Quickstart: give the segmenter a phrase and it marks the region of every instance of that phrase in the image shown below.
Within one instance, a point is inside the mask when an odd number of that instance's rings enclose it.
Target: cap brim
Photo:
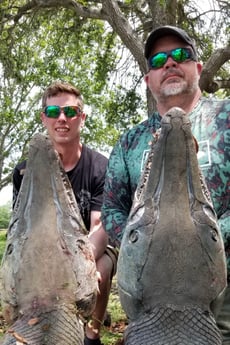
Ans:
[[[186,43],[191,46],[194,52],[195,56],[197,56],[195,47],[192,41],[185,31],[176,27],[167,26],[163,27],[160,27],[154,30],[149,36],[146,42],[145,49],[145,58],[148,59],[150,55],[154,45],[154,42],[160,38],[168,35],[172,35],[176,36]]]

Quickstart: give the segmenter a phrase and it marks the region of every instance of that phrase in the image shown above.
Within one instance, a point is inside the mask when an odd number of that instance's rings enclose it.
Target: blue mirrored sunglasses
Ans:
[[[196,61],[196,59],[195,55],[191,49],[189,48],[176,48],[169,51],[156,53],[155,55],[151,56],[148,60],[148,64],[150,69],[157,69],[163,67],[169,57],[170,57],[175,61],[178,63],[181,63],[187,60],[191,60]]]
[[[62,107],[55,105],[45,106],[44,111],[45,115],[49,118],[58,118],[60,115],[62,111],[63,111],[66,117],[70,118],[81,115],[82,111],[78,106],[66,106]]]

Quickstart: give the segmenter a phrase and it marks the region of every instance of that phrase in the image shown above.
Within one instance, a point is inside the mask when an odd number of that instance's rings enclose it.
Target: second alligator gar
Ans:
[[[145,169],[136,193],[124,233],[119,254],[117,277],[121,303],[130,321],[125,334],[125,345],[222,345],[222,340],[212,312],[214,303],[222,293],[227,284],[225,255],[223,242],[213,207],[199,169],[196,153],[195,142],[191,132],[191,124],[188,116],[179,108],[172,108],[162,117],[161,132],[157,141],[153,143]]]

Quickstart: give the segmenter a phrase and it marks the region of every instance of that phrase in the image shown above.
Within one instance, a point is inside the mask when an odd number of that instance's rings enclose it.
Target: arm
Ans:
[[[123,233],[132,203],[131,196],[131,192],[129,174],[124,158],[123,152],[120,141],[119,141],[114,148],[112,152],[109,160],[105,182],[104,191],[104,196],[102,210],[102,223],[105,229],[108,233],[113,244],[114,245],[119,247],[121,242]]]
[[[12,201],[13,208],[15,207],[17,199],[21,185],[24,173],[26,166],[26,161],[23,161],[23,162],[19,164],[14,168],[12,181],[13,185],[13,203]]]
[[[218,223],[221,231],[225,247],[226,258],[227,262],[228,280],[229,283],[230,281],[230,209],[227,209],[225,213],[224,212],[218,220]]]
[[[101,221],[100,216],[101,218],[101,212],[99,211],[91,211],[91,218],[90,231],[88,236],[92,245],[94,256],[96,261],[104,254],[106,247],[108,243],[108,236],[103,227]]]

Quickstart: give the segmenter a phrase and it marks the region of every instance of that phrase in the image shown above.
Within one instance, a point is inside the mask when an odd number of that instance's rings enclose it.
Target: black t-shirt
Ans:
[[[100,153],[93,150],[84,145],[83,145],[80,159],[76,166],[72,170],[67,173],[73,189],[79,209],[86,227],[88,231],[90,228],[90,211],[99,211],[101,210],[103,195],[103,191],[105,175],[108,159]],[[26,161],[23,161],[16,166],[13,173],[13,207],[14,207],[19,191],[26,166]]]

